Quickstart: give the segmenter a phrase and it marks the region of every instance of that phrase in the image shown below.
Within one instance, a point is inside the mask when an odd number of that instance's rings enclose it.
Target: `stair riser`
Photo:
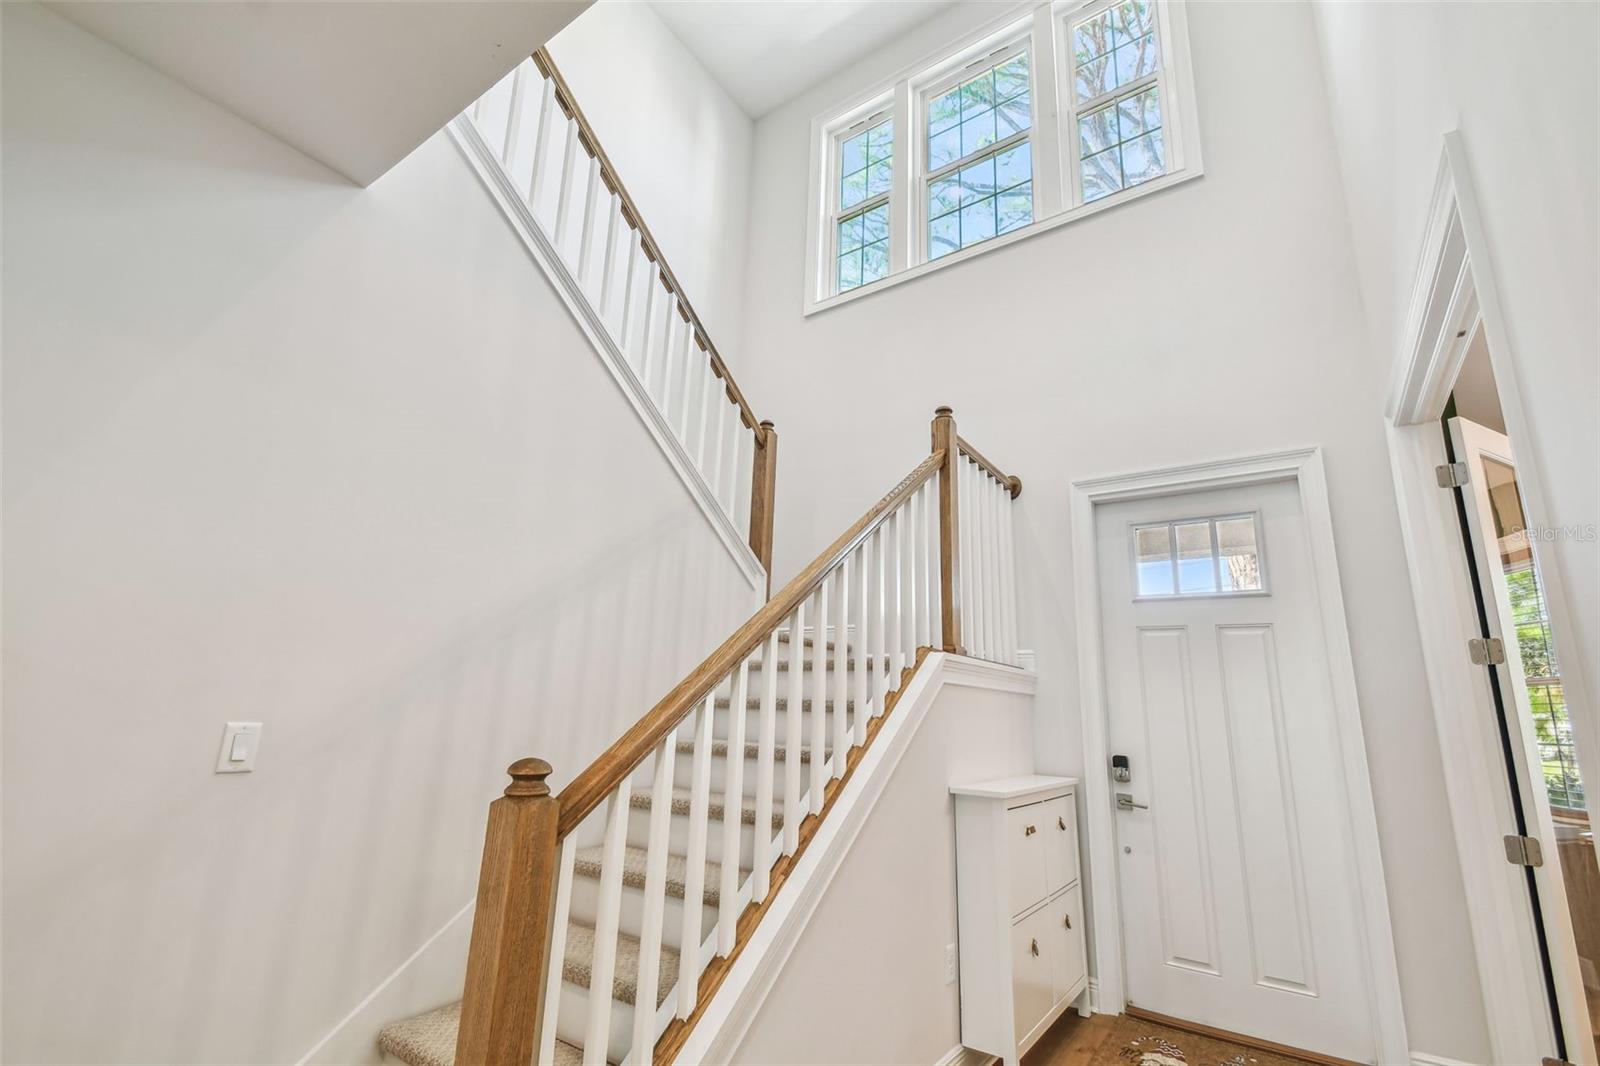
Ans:
[[[650,811],[641,809],[630,809],[626,842],[632,847],[648,848]],[[688,817],[675,815],[670,822],[669,849],[673,854],[686,855],[688,851],[689,823]],[[719,863],[725,861],[723,850],[723,821],[713,819],[708,821],[706,844],[706,859]],[[738,864],[742,870],[750,867],[754,846],[754,828],[748,824],[741,824]],[[772,833],[776,837],[778,830],[773,828]]]
[[[760,737],[761,711],[758,707],[745,710],[746,743],[759,743]],[[729,708],[717,708],[714,713],[713,734],[717,739],[727,739],[729,735]],[[786,710],[776,710],[774,716],[775,731],[774,742],[778,745],[786,745],[788,724]],[[802,711],[800,716],[802,742],[809,747],[813,711]],[[832,716],[834,712],[830,710],[825,712],[827,736],[831,739],[833,726]],[[688,730],[680,731],[680,738],[686,738],[692,734]]]
[[[598,899],[600,882],[596,879],[579,876],[573,878],[571,917],[583,925],[596,926],[598,921]],[[642,935],[644,890],[623,884],[619,924],[621,931],[635,938]],[[681,898],[668,894],[664,898],[663,923],[665,943],[676,946],[680,940],[685,906]],[[702,937],[709,934],[719,915],[715,907],[702,906]]]
[[[578,1046],[583,1046],[588,1013],[589,989],[563,980],[561,987],[560,1005],[557,1023],[557,1034],[560,1039]],[[613,1000],[607,1044],[606,1062],[620,1063],[628,1052],[632,1039],[633,1005]]]
[[[715,799],[725,795],[729,765],[725,756],[713,756],[710,767],[710,784],[711,794]],[[756,770],[759,760],[751,755],[744,758],[741,785],[742,793],[747,797],[754,797],[756,790]],[[675,762],[674,779],[675,784],[686,787],[692,781],[693,755],[680,751]],[[778,760],[773,763],[780,789],[786,760]],[[809,780],[811,765],[809,761],[801,761],[803,780]],[[804,746],[809,748],[809,735]],[[828,742],[831,746],[832,737],[830,732]]]

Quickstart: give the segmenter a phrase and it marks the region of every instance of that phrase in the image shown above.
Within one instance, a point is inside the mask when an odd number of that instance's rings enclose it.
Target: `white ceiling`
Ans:
[[[651,0],[651,7],[748,115],[755,119],[827,77],[838,72],[906,30],[952,4],[955,0],[686,0]]]
[[[172,0],[113,1],[51,3],[51,9],[361,185],[369,184],[444,125],[592,2],[500,3],[475,0],[351,3],[286,2],[189,3]]]

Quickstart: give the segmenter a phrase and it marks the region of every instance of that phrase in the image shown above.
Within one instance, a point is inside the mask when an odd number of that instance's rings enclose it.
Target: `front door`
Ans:
[[[1369,1062],[1376,1058],[1347,797],[1309,541],[1297,484],[1287,481],[1101,505],[1097,517],[1110,752],[1127,758],[1126,781],[1112,781],[1124,800],[1115,814],[1128,1001],[1150,1011],[1322,1054]]]

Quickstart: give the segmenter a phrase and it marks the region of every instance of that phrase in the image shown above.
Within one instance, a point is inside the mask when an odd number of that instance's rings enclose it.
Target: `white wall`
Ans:
[[[1201,179],[806,318],[801,317],[809,120],[994,15],[988,4],[962,4],[766,117],[756,126],[745,337],[735,369],[770,406],[781,432],[776,577],[789,575],[927,452],[929,418],[938,403],[952,403],[962,435],[1024,480],[1018,527],[1025,643],[1037,649],[1040,678],[1036,739],[1041,769],[1070,773],[1082,769],[1066,490],[1073,479],[1310,444],[1323,445],[1412,1045],[1418,1050],[1478,1062],[1488,1053],[1472,952],[1378,412],[1383,391],[1358,288],[1311,13],[1305,5],[1190,4],[1190,30],[1207,175]]]
[[[1479,200],[1521,397],[1533,424],[1527,439],[1512,440],[1520,459],[1533,461],[1543,478],[1550,513],[1533,519],[1558,528],[1600,524],[1600,421],[1600,202],[1600,8],[1593,4],[1507,3],[1374,5],[1322,2],[1315,7],[1356,258],[1378,373],[1387,373],[1400,347],[1444,132],[1461,130]],[[1600,686],[1600,545],[1591,539],[1540,540],[1540,557],[1557,557],[1580,628],[1576,647],[1559,648],[1564,672],[1583,671],[1592,696]],[[1594,734],[1600,734],[1600,707],[1592,707]]]
[[[951,686],[941,690],[893,774],[731,1061],[759,1065],[938,1063],[960,1043],[959,985],[945,982],[944,946],[958,943],[954,803],[948,785],[1031,772],[1033,765],[1031,718],[1032,697]]]
[[[3,1058],[17,1062],[279,1062],[296,1060],[473,897],[486,809],[513,758],[538,753],[567,781],[754,608],[756,596],[449,138],[439,135],[365,191],[36,5],[3,4],[4,47],[4,1033]],[[266,723],[256,772],[232,777],[212,774],[225,719]],[[435,955],[436,980],[401,982],[437,1003],[458,992],[461,957]],[[383,1017],[364,1017],[344,1037],[365,1053]],[[388,1017],[431,1004],[387,999]]]
[[[549,49],[598,136],[716,346],[731,364],[740,358],[736,345],[743,326],[745,233],[753,127],[750,119],[643,0],[600,0],[549,41]],[[768,417],[753,395],[750,400],[760,417]]]

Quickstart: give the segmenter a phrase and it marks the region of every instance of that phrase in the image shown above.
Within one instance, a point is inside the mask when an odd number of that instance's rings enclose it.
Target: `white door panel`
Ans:
[[[1298,489],[1284,482],[1104,505],[1097,511],[1110,751],[1130,756],[1132,780],[1112,787],[1149,808],[1117,811],[1116,826],[1128,1000],[1149,1010],[1317,1052],[1372,1062],[1376,1047],[1366,986],[1358,889],[1329,672]],[[1136,597],[1132,526],[1139,524],[1256,513],[1262,593]],[[1205,565],[1178,557],[1174,579],[1187,584],[1190,561],[1204,580]],[[1225,585],[1229,564],[1214,532],[1215,571]]]

